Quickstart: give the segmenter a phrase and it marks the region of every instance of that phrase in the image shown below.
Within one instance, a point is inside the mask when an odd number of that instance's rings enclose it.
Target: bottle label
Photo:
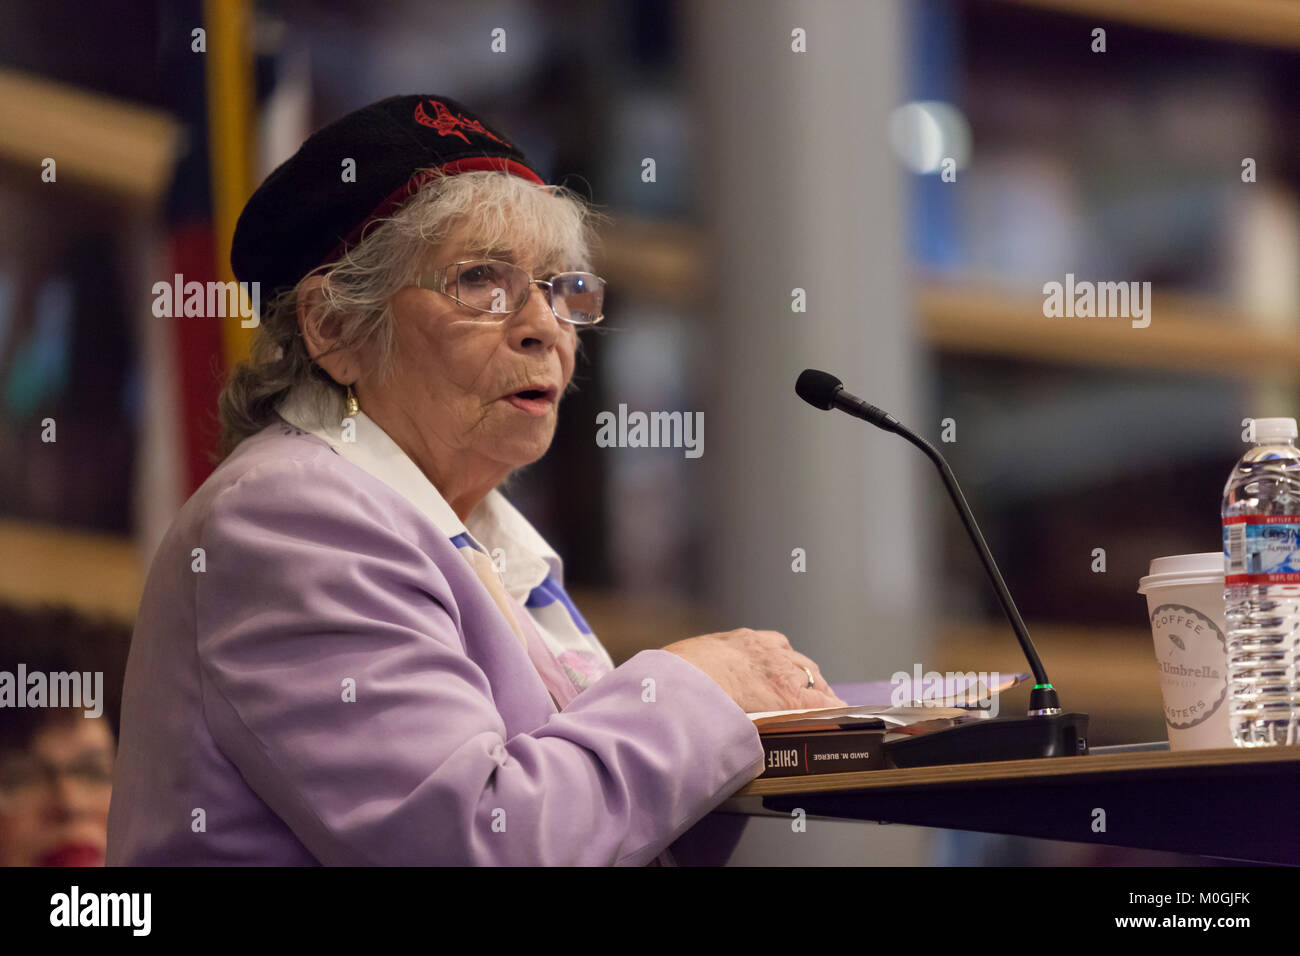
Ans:
[[[1228,517],[1223,520],[1223,546],[1225,557],[1225,586],[1272,584],[1300,584],[1300,515],[1258,515]]]

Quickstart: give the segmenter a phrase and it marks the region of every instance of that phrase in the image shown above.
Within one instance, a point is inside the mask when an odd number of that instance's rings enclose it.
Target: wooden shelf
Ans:
[[[1055,364],[1170,370],[1229,377],[1273,376],[1291,382],[1300,372],[1300,316],[1290,323],[1263,324],[1225,302],[1153,289],[1149,328],[1134,328],[1126,318],[1044,317],[1042,296],[1004,288],[988,282],[953,282],[920,277],[912,283],[912,305],[922,340],[931,348],[951,353],[1010,358]],[[612,284],[670,308],[699,309],[702,284],[700,273],[707,256],[700,235],[689,225],[619,220],[602,232],[598,267]]]
[[[596,269],[616,289],[621,288],[635,291],[639,297],[673,308],[690,309],[698,306],[702,288],[701,264],[704,253],[702,239],[696,228],[686,223],[651,221],[616,215],[614,221],[601,230],[596,253]]]
[[[1130,23],[1142,27],[1201,36],[1220,40],[1286,48],[1300,48],[1300,4],[1292,0],[1003,0],[1048,11],[1088,18],[1103,27],[1107,20]]]
[[[104,614],[130,625],[134,620],[143,583],[138,550],[129,539],[80,532],[34,524],[6,520],[0,522],[0,553],[3,557],[4,574],[0,574],[0,599],[25,607],[47,603],[70,606],[75,610],[92,615]]]
[[[1177,370],[1216,375],[1254,377],[1263,374],[1292,379],[1300,368],[1300,320],[1288,329],[1262,326],[1243,314],[1204,299],[1153,290],[1149,327],[1133,328],[1128,318],[1044,317],[1042,296],[1001,290],[987,285],[922,281],[914,286],[913,303],[925,341],[935,348],[951,352],[997,356],[1052,363]]]
[[[675,641],[717,630],[707,609],[684,601],[663,597],[637,597],[598,589],[570,588],[571,598],[618,666],[642,650],[662,647]]]
[[[1135,593],[1134,627],[1073,626],[1046,624],[1031,627],[1031,633],[1042,660],[1067,709],[1091,715],[1091,736],[1098,745],[1137,739],[1158,740],[1166,738],[1162,699],[1151,631],[1145,624],[1145,604]],[[927,668],[939,671],[998,671],[1002,673],[1027,673],[1028,668],[1010,627],[1003,621],[975,623],[940,622],[935,646],[926,653]],[[1029,682],[1004,693],[1001,705],[1008,713],[1028,706]]]
[[[133,103],[11,70],[0,69],[0,158],[25,170],[30,183],[40,186],[41,163],[46,156],[57,160],[58,183],[80,183],[146,206],[160,202],[170,182],[174,165],[183,147],[183,127],[169,114]]]

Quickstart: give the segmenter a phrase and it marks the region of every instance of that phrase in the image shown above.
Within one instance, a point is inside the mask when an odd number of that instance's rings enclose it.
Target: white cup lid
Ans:
[[[1149,575],[1159,575],[1175,573],[1200,575],[1207,574],[1222,573],[1224,566],[1224,556],[1222,551],[1209,552],[1161,557],[1150,560]]]
[[[1221,583],[1224,576],[1224,555],[1221,551],[1160,557],[1150,560],[1150,574],[1139,580],[1139,593],[1146,593],[1147,589],[1168,586]]]

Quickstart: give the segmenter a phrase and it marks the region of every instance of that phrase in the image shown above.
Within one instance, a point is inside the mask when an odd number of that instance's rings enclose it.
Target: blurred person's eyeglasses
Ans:
[[[87,755],[66,763],[56,764],[31,756],[16,756],[0,760],[0,804],[28,800],[51,791],[61,776],[74,781],[86,789],[102,790],[111,788],[113,776],[113,757],[105,752]]]
[[[512,263],[491,259],[476,259],[452,263],[425,276],[416,285],[446,295],[466,308],[504,317],[524,307],[535,285],[543,286],[555,317],[577,326],[591,326],[602,321],[605,280],[590,272],[572,271],[553,274],[549,279],[531,277],[524,269]]]

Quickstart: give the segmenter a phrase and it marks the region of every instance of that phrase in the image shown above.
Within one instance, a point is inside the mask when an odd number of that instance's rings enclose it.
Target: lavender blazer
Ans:
[[[646,864],[762,769],[763,751],[752,722],[712,679],[688,662],[664,650],[641,651],[558,710],[502,612],[456,548],[412,503],[311,436],[279,423],[244,441],[183,507],[157,552],[143,595],[127,665],[120,741],[108,828],[109,865],[194,864]]]

